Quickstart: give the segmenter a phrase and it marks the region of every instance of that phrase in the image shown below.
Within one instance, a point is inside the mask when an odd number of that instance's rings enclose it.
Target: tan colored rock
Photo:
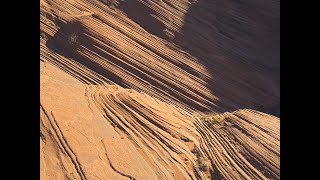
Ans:
[[[90,1],[40,0],[40,175],[41,179],[211,179],[280,179],[280,118],[254,110],[256,109],[275,114],[280,112],[274,112],[280,104],[279,83],[278,75],[279,71],[277,24],[279,19],[278,1],[243,1],[242,4],[234,1],[212,1],[164,0],[160,1],[128,0],[120,1],[96,0]]]

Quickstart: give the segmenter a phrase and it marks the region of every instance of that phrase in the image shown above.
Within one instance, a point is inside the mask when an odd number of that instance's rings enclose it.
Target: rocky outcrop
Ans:
[[[279,118],[259,111],[278,115],[279,99],[279,49],[278,45],[279,1],[213,1],[129,0],[118,1],[98,0],[64,1],[40,0],[40,7],[40,104],[40,170],[41,179],[219,179],[280,179],[280,147]]]

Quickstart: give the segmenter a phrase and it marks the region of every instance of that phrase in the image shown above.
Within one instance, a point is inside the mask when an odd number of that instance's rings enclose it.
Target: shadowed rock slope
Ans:
[[[280,18],[278,1],[229,1],[147,0],[127,0],[121,1],[97,0],[63,1],[40,0],[40,175],[41,179],[280,179],[280,119],[272,114],[279,116],[279,36],[278,31]]]

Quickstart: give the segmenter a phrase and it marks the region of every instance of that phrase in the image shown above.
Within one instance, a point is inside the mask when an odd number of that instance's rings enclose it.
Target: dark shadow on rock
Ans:
[[[250,108],[278,116],[280,113],[280,0],[274,0],[269,1],[265,0],[253,1],[249,0],[197,0],[189,9],[184,18],[184,22],[181,30],[175,34],[173,41],[174,43],[198,59],[201,64],[208,70],[214,81],[208,80],[207,86],[220,100],[214,103],[222,106],[224,111],[231,111],[246,108]],[[214,106],[211,110],[216,110]]]
[[[130,0],[124,0],[126,1],[122,1],[119,5],[119,8],[124,12],[125,12],[130,19],[134,21],[142,27],[151,34],[152,34],[165,39],[169,39],[169,37],[165,32],[166,26],[159,19],[160,14],[159,14],[153,10],[149,7],[146,5],[150,2],[146,1]]]

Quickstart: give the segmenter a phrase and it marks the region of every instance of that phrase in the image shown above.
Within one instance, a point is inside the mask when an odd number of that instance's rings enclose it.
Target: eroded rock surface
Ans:
[[[64,0],[40,0],[40,160],[40,179],[280,179],[280,119],[272,114],[279,115],[280,94],[279,89],[279,24],[280,20],[279,1],[251,0],[238,1],[184,0],[82,0],[78,1]]]

